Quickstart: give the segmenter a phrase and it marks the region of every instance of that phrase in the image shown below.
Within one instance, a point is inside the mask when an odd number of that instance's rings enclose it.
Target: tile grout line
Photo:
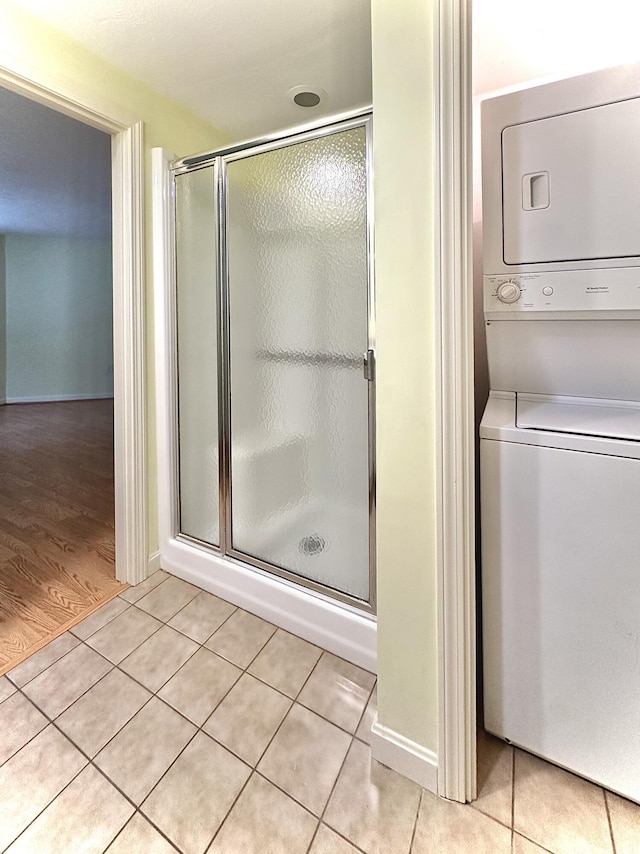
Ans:
[[[515,797],[516,757],[516,748],[511,744],[512,756],[511,764],[512,768],[511,793],[511,822],[512,836],[515,832]]]
[[[140,815],[143,820],[149,822],[152,826],[178,854],[184,854],[184,852],[175,845],[158,827],[136,808],[133,814],[129,818],[118,832],[110,841],[106,847],[102,850],[101,854],[105,854],[108,850],[116,841],[120,837],[136,815]]]
[[[617,854],[617,850],[615,840],[615,836],[614,834],[610,808],[606,790],[602,789],[605,804],[605,808],[608,822],[611,840],[613,854]]]
[[[350,742],[337,774],[326,802],[321,814],[314,838],[317,835],[319,827],[323,825],[331,829],[334,833],[354,847],[359,852],[363,852],[362,848],[354,843],[335,828],[324,821],[325,815],[332,798],[345,765],[346,761],[356,736],[352,733]],[[313,839],[307,852],[310,850]]]
[[[216,838],[221,831],[238,801],[247,787],[255,772],[255,769],[251,768],[249,775],[236,796],[233,800],[219,825],[214,832],[210,840],[204,850],[205,854],[209,852]]]
[[[490,813],[486,812],[477,805],[476,807],[475,802],[466,802],[468,806],[481,816],[490,820],[511,831],[515,830],[514,829],[511,821],[508,823],[498,818]]]
[[[412,854],[417,829],[418,821],[423,800],[425,788],[421,787],[421,791],[415,818],[408,854]]]

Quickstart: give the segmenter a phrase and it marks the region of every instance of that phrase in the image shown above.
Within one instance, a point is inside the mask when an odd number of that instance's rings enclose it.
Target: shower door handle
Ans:
[[[375,373],[375,354],[373,349],[368,349],[363,357],[363,367],[364,377],[367,381],[372,382],[374,381]]]

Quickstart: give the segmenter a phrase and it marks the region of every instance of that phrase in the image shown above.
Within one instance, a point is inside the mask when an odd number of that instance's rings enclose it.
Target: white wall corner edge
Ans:
[[[372,758],[413,781],[434,794],[438,794],[438,756],[434,752],[404,736],[392,729],[381,724],[376,717],[371,730],[371,746]]]
[[[161,568],[161,558],[160,551],[158,550],[150,554],[149,554],[147,562],[147,577],[149,576]]]

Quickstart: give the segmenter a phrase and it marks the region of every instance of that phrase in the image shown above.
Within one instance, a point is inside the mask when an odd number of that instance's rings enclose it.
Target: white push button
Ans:
[[[542,291],[543,295],[547,296],[551,296],[554,292],[552,287],[548,286],[544,287]]]

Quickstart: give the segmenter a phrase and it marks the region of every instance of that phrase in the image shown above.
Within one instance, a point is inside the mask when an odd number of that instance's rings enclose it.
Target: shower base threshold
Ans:
[[[253,567],[236,559],[222,556],[194,543],[172,537],[161,549],[161,568],[254,614],[371,672],[377,672],[376,649],[377,622],[374,615],[292,582]]]

